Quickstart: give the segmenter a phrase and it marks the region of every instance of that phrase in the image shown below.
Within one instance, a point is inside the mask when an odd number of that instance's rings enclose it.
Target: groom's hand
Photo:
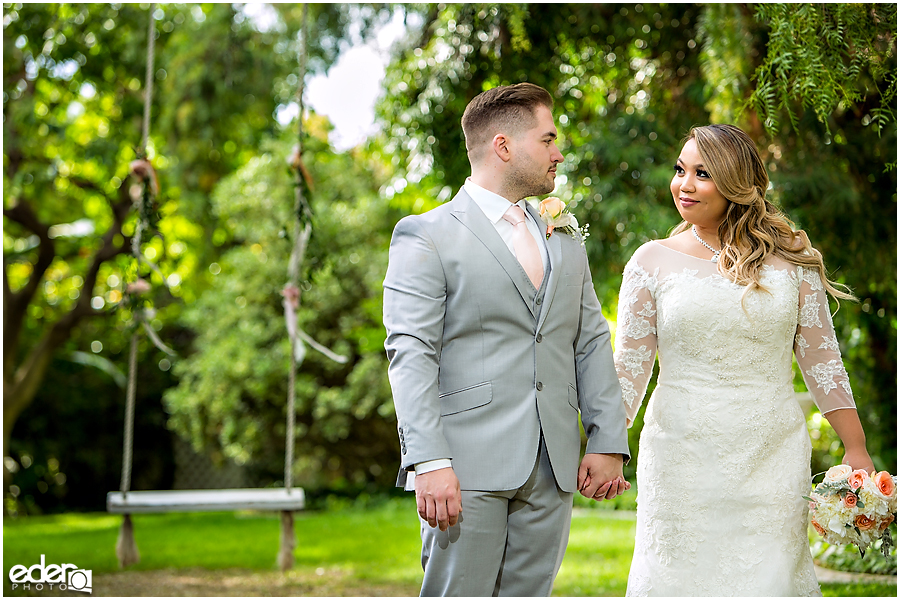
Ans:
[[[621,454],[598,454],[590,453],[584,455],[578,474],[578,489],[583,496],[597,500],[612,499],[630,489],[631,485],[623,476],[623,458]]]
[[[415,479],[415,490],[418,512],[421,518],[427,521],[432,528],[438,526],[442,532],[457,524],[462,509],[460,484],[452,468],[444,468],[418,475]]]

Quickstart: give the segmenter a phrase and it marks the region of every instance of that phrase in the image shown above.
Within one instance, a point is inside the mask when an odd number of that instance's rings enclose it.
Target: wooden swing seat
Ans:
[[[108,492],[107,497],[107,512],[125,514],[177,512],[257,510],[278,511],[302,511],[305,503],[305,496],[302,488],[293,488],[289,490],[282,488],[251,489],[240,489],[186,490],[158,491],[133,491],[126,494],[119,492]]]

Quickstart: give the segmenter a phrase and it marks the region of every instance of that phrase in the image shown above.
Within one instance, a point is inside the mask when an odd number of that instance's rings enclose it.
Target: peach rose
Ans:
[[[539,211],[542,218],[546,216],[551,219],[555,219],[561,215],[566,206],[566,204],[557,197],[548,197],[541,201],[539,205]]]
[[[854,471],[849,475],[848,480],[851,490],[857,490],[862,487],[869,475],[864,470],[860,469]]]
[[[826,472],[824,480],[826,482],[838,482],[847,479],[852,472],[852,468],[848,465],[840,464],[842,465],[836,465],[832,467]]]
[[[814,519],[812,519],[811,522],[813,526],[819,535],[824,536],[822,537],[826,536],[826,530]]]
[[[854,494],[849,492],[843,496],[843,502],[844,506],[848,508],[852,508],[856,507],[858,501],[858,497]]]
[[[887,528],[894,520],[894,516],[892,515],[888,515],[888,517],[883,520],[879,525],[879,530],[883,530]]]
[[[875,483],[878,489],[884,496],[889,497],[894,494],[895,488],[892,476],[886,471],[881,471],[873,477]]]
[[[874,520],[870,519],[870,518],[863,514],[856,517],[854,521],[854,525],[861,531],[865,531],[871,529],[875,524]]]

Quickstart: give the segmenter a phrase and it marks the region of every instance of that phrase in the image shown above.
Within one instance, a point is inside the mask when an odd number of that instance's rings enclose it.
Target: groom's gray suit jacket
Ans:
[[[542,432],[557,484],[564,492],[575,492],[580,456],[579,408],[587,439],[587,453],[620,453],[629,457],[624,407],[613,362],[609,328],[594,290],[583,245],[567,234],[556,232],[547,241],[550,272],[537,292],[519,263],[480,208],[463,189],[450,202],[424,214],[403,218],[394,229],[384,287],[384,319],[390,379],[398,422],[401,450],[401,467],[398,485],[405,485],[407,473],[418,463],[449,457],[463,490],[514,490],[526,482],[533,468]],[[538,213],[529,206],[530,213],[541,223]]]

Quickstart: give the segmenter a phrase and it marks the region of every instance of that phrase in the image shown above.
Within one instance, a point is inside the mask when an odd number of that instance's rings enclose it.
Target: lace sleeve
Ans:
[[[657,350],[656,321],[656,304],[655,297],[657,277],[646,272],[633,258],[625,268],[619,298],[614,361],[626,409],[627,423],[630,428],[641,405],[652,372]]]
[[[820,277],[816,271],[801,268],[802,278],[800,283],[798,325],[794,346],[794,351],[808,389],[821,413],[825,414],[838,409],[856,408],[847,372],[844,367],[830,312],[826,293]]]

